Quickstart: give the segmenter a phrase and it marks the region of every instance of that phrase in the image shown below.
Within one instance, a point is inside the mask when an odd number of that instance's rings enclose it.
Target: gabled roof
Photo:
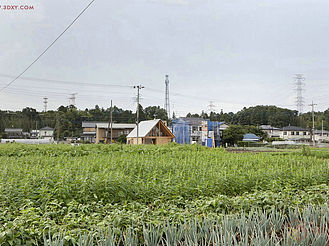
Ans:
[[[247,133],[249,134],[244,134],[243,139],[243,141],[256,141],[260,140],[260,137],[259,137],[252,133]]]
[[[146,137],[146,136],[159,122],[163,122],[159,119],[154,119],[156,120],[151,120],[143,121],[139,123],[139,137]],[[128,134],[127,138],[136,138],[137,136],[137,126]],[[162,127],[165,127],[168,132],[174,137],[174,136],[166,125],[162,123]]]
[[[134,129],[136,125],[137,124],[125,123],[113,123],[112,126],[113,129]],[[110,127],[112,127],[108,124],[110,123],[97,123],[96,126],[97,128],[108,129]]]
[[[287,126],[280,129],[282,131],[307,131],[307,129],[295,126]]]

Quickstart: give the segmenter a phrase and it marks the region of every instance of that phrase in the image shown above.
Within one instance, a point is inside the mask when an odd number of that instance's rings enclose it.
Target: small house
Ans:
[[[112,123],[112,131],[113,129],[112,135],[112,139],[115,143],[116,142],[118,138],[122,135],[126,136],[135,128],[136,124],[126,123]],[[107,139],[109,139],[111,134],[111,124],[107,123],[97,123],[96,126],[96,136],[95,143],[106,143]]]
[[[8,139],[22,139],[24,138],[23,129],[19,128],[5,128],[5,133]]]
[[[295,126],[287,126],[280,129],[281,133],[281,135],[280,137],[285,140],[288,140],[302,142],[309,142],[310,140],[310,133],[307,129]]]
[[[39,137],[42,139],[46,139],[52,141],[54,140],[54,129],[50,127],[43,127],[45,128],[41,128],[39,131]]]
[[[96,132],[97,124],[106,124],[109,122],[103,122],[89,121],[86,121],[82,122],[82,128],[83,134],[82,132],[81,138],[82,140],[91,143],[95,143],[96,141]]]
[[[144,121],[140,122],[138,128],[138,143],[137,140],[137,126],[131,131],[127,137],[127,144],[156,144],[154,145],[166,144],[170,143],[174,139],[174,135],[170,130],[164,123],[164,122],[159,119],[155,119],[157,120],[152,120]]]

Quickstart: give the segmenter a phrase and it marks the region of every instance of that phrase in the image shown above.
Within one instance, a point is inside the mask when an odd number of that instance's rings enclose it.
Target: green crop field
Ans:
[[[239,153],[228,152],[223,149],[208,149],[197,145],[183,146],[174,144],[165,146],[85,145],[80,146],[58,145],[30,145],[8,144],[0,146],[0,245],[61,245],[61,243],[83,245],[173,245],[249,245],[300,245],[307,241],[307,245],[325,245],[329,240],[328,232],[329,210],[325,205],[329,199],[329,150],[302,149],[283,152]],[[188,237],[183,231],[189,231]]]

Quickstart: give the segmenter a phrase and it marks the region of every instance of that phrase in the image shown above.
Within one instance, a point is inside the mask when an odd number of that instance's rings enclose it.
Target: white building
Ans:
[[[311,140],[310,133],[307,129],[299,127],[293,126],[288,126],[280,129],[281,133],[280,134],[280,138],[285,139],[283,140],[301,141],[307,142]]]
[[[263,131],[267,133],[268,137],[273,138],[280,138],[281,136],[281,130],[279,128],[273,127],[269,125],[261,125],[260,127]]]
[[[39,137],[42,139],[47,139],[53,141],[54,139],[54,129],[49,127],[43,127],[45,128],[41,128],[39,131]]]
[[[329,131],[323,130],[315,130],[314,133],[315,137],[315,141],[318,142],[328,142],[329,140]]]
[[[31,130],[30,134],[30,138],[33,139],[38,139],[39,138],[40,130]]]

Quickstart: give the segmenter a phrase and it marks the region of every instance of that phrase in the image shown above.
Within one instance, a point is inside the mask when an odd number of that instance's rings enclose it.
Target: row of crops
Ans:
[[[304,149],[285,152],[253,153],[230,153],[222,149],[208,149],[196,145],[184,146],[179,145],[157,146],[95,145],[72,146],[64,145],[46,146],[9,144],[0,146],[0,245],[40,245],[48,243],[71,245],[80,241],[80,246],[105,241],[102,245],[130,245],[139,244],[156,245],[175,245],[179,242],[190,245],[191,240],[226,240],[224,245],[250,242],[252,244],[262,237],[274,244],[279,240],[282,244],[288,240],[310,240],[316,242],[327,239],[322,230],[327,223],[328,210],[322,207],[329,199],[329,151]],[[235,230],[242,230],[242,225],[232,229],[231,240],[219,231],[227,231],[222,223],[227,219],[231,224],[242,220],[241,213],[254,215],[243,217],[248,228],[252,228],[249,223],[256,223],[263,215],[271,222],[270,215],[274,213],[284,221],[280,229],[271,227],[259,234],[261,229],[254,228],[237,235]],[[293,211],[305,214],[301,209],[311,205],[316,207],[310,212],[317,221],[322,221],[319,228],[312,226],[314,222],[307,224],[306,216],[300,216],[297,221],[302,231],[313,230],[320,232],[311,239],[302,237],[287,215]],[[180,230],[192,233],[192,227],[200,231],[200,225],[205,223],[209,226],[196,238],[191,234],[177,233],[176,243],[167,243],[166,230]],[[297,239],[291,236],[292,230],[297,230]],[[211,235],[222,235],[216,239]],[[129,244],[128,237],[135,243]],[[219,243],[212,241],[211,245]]]
[[[80,234],[78,239],[72,239],[70,244],[80,246],[90,246],[97,242],[97,245],[103,246],[126,245],[146,245],[150,246],[165,245],[200,245],[204,246],[211,245],[255,245],[259,246],[284,245],[289,246],[312,245],[316,245],[320,246],[327,245],[329,241],[329,230],[328,226],[329,218],[329,210],[327,206],[317,207],[305,207],[301,213],[299,209],[289,210],[287,214],[274,210],[271,212],[255,211],[248,214],[243,213],[239,215],[227,216],[222,216],[215,218],[203,218],[199,220],[190,221],[179,224],[166,224],[155,226],[143,226],[139,234],[138,228],[129,227],[123,230],[118,229],[114,227],[103,230],[99,229],[96,233],[84,234]],[[65,234],[49,235],[44,234],[44,244],[51,246],[58,245],[63,245],[67,242]]]

